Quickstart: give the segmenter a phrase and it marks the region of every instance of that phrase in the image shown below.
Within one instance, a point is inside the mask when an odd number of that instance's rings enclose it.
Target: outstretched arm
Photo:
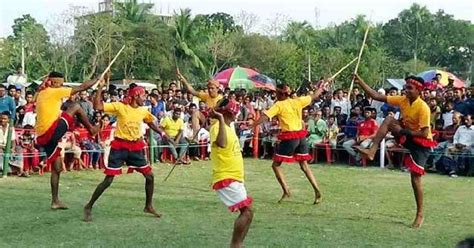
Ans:
[[[71,95],[73,95],[79,92],[85,91],[86,90],[90,88],[94,85],[96,84],[99,79],[95,78],[97,79],[92,79],[84,82],[80,85],[76,87],[73,87],[72,90]]]
[[[184,76],[180,73],[179,69],[177,69],[177,76],[180,82],[183,83],[187,90],[187,91],[191,93],[192,95],[197,96],[198,92],[192,87]]]
[[[362,80],[358,74],[354,74],[354,75],[355,80],[353,81],[360,85],[363,89],[369,96],[375,100],[382,102],[387,102],[387,98],[385,95],[378,92],[373,89]]]
[[[166,134],[160,126],[155,122],[151,122],[146,124],[154,131],[158,133],[163,137],[166,137]]]

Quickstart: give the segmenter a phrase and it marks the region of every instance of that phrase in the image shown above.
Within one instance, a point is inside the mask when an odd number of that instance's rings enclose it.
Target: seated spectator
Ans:
[[[249,114],[247,119],[239,124],[238,127],[238,132],[240,147],[242,152],[243,152],[245,147],[245,143],[249,140],[251,140],[253,136],[253,129],[250,128],[255,120],[253,114]],[[252,143],[250,143],[250,148],[252,145]]]
[[[189,164],[189,162],[184,159],[187,151],[188,145],[185,138],[183,137],[184,123],[183,119],[181,118],[182,112],[180,108],[174,108],[171,119],[168,115],[161,120],[160,124],[166,134],[167,137],[162,137],[164,138],[163,142],[168,145],[171,152],[177,164]],[[179,147],[179,155],[177,150]]]
[[[76,139],[74,134],[71,132],[67,132],[63,137],[61,141],[58,145],[58,147],[62,148],[61,151],[61,155],[60,155],[63,162],[63,171],[67,171],[66,170],[70,171],[73,167],[74,163],[79,163],[79,171],[82,167],[82,169],[86,169],[87,167],[84,163],[81,157],[82,153],[82,151],[78,144],[76,143]],[[66,157],[66,153],[72,153],[73,155],[73,159],[71,160],[67,160]]]
[[[357,114],[353,113],[351,113],[350,116],[349,120],[348,120],[346,125],[344,128],[344,134],[343,138],[339,143],[344,147],[344,143],[348,142],[345,146],[351,146],[355,144],[355,140],[357,133],[357,124],[358,126],[357,118]]]
[[[23,118],[22,125],[20,126],[24,127],[28,125],[34,127],[36,123],[36,108],[33,108],[33,111],[25,112],[25,114]]]
[[[336,122],[340,129],[343,130],[343,129],[346,124],[348,116],[346,114],[342,114],[340,106],[335,106],[333,110],[334,111],[334,115],[336,119]]]
[[[191,120],[188,121],[190,122],[185,122],[184,125],[183,136],[186,140],[190,146],[189,145],[188,152],[191,159],[191,160],[195,161],[199,161],[199,150],[197,146],[196,137],[198,135],[195,135],[193,130]]]
[[[357,131],[356,140],[356,144],[365,149],[370,147],[372,144],[372,139],[376,133],[378,128],[378,124],[372,117],[372,112],[370,108],[365,108],[364,114],[365,120],[358,124]],[[360,164],[361,158],[360,154],[353,149],[353,147],[346,147],[346,150],[348,153],[356,158],[356,164]]]
[[[10,113],[10,118],[13,118],[13,120],[16,116],[16,106],[15,102],[12,97],[8,96],[7,94],[7,90],[5,86],[6,85],[0,84],[0,113],[7,111]]]
[[[262,159],[267,157],[270,155],[269,150],[269,148],[275,148],[276,143],[278,140],[277,136],[279,133],[279,126],[278,119],[274,117],[271,121],[264,123],[262,126],[261,132],[263,151]]]
[[[433,164],[436,164],[444,154],[446,154],[448,147],[450,147],[453,143],[453,138],[455,133],[461,124],[462,118],[461,119],[461,114],[458,112],[454,112],[453,116],[452,117],[452,124],[444,129],[440,134],[438,140],[441,140],[433,150]]]
[[[451,154],[454,154],[454,160],[457,161],[459,167],[458,170],[464,168],[471,166],[474,166],[472,162],[474,161],[471,157],[474,153],[474,126],[472,126],[472,115],[467,115],[464,119],[464,125],[460,126],[457,130],[454,136],[453,141],[453,146],[449,147],[448,149]],[[451,176],[455,175],[458,171],[453,171],[449,173]],[[466,171],[470,169],[468,167]]]
[[[315,111],[314,112],[314,116],[310,117],[308,121],[307,128],[308,134],[309,132],[309,137],[307,138],[309,146],[311,147],[315,147],[315,145],[322,142],[327,133],[327,125],[325,121],[321,119],[322,114],[322,110],[317,110]]]
[[[83,123],[79,123],[73,133],[74,133],[77,142],[79,140],[79,144],[82,150],[84,150],[89,156],[89,163],[91,164],[86,164],[87,167],[96,169],[98,168],[98,164],[101,152],[101,148],[99,144],[96,142],[94,138],[90,136],[89,132],[87,130],[82,124]]]
[[[23,155],[24,172],[28,173],[31,169],[35,168],[39,169],[44,167],[44,161],[41,160],[39,152],[35,147],[34,141],[35,139],[33,132],[33,126],[28,125],[24,127],[24,131],[21,137],[20,141],[20,145],[23,150],[22,151]]]

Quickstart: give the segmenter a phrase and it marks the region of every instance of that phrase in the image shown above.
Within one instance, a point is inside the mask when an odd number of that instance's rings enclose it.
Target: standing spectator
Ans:
[[[160,124],[167,136],[164,142],[168,145],[171,152],[176,161],[177,164],[188,164],[190,163],[184,160],[188,146],[187,142],[183,136],[184,124],[183,120],[181,117],[182,112],[180,108],[175,108],[173,111],[172,117],[164,117]],[[177,152],[177,148],[181,149],[180,150],[179,155]]]
[[[454,154],[454,160],[457,161],[457,168],[452,170],[448,175],[456,177],[458,172],[462,168],[466,168],[466,171],[470,170],[469,166],[474,166],[471,162],[474,160],[470,158],[474,153],[474,126],[472,126],[472,115],[467,115],[464,119],[464,125],[460,126],[457,130],[454,136],[453,141],[453,147],[449,147],[449,152]]]
[[[160,116],[160,112],[166,112],[165,102],[162,100],[160,95],[152,93],[150,96],[151,109],[150,110],[152,114],[156,117]]]
[[[26,104],[24,106],[25,113],[32,112],[33,112],[35,108],[34,97],[33,93],[30,91],[28,91],[27,90],[25,100],[26,98]]]
[[[336,98],[332,99],[330,109],[334,109],[335,106],[340,106],[341,108],[341,112],[344,114],[348,115],[350,112],[351,106],[349,101],[343,97],[344,95],[344,93],[342,89],[338,89],[335,93],[335,97]]]
[[[15,91],[16,89],[15,93],[14,97],[13,97],[17,107],[22,106],[23,106],[27,103],[25,99],[22,97],[22,93],[21,89],[16,88]]]
[[[431,97],[429,100],[428,104],[430,108],[431,116],[430,121],[431,119],[431,125],[433,125],[434,126],[437,119],[439,119],[441,115],[441,109],[438,105],[437,101],[435,97]]]
[[[92,104],[89,100],[87,91],[83,91],[79,93],[79,104],[86,114],[89,120],[92,120],[94,116],[94,112]]]
[[[336,149],[338,136],[339,132],[339,128],[336,123],[336,118],[334,115],[330,115],[327,122],[328,130],[328,134],[327,139],[332,149]]]
[[[9,159],[8,158],[9,164],[3,164],[4,159],[1,159],[0,164],[0,168],[5,169],[6,166],[11,166],[18,170],[18,175],[24,177],[29,177],[28,173],[23,170],[23,164],[22,149],[20,145],[16,143],[16,132],[14,127],[13,127],[11,138],[11,153]],[[0,118],[0,152],[3,154],[6,148],[8,137],[9,127],[10,129],[9,121],[9,117],[10,113],[6,111],[1,113]]]
[[[111,146],[110,146],[114,136],[114,129],[110,122],[110,118],[108,114],[104,114],[102,117],[99,135],[98,137],[99,139],[99,144],[103,151],[103,161],[106,168],[108,165],[108,160]]]
[[[6,91],[7,91],[6,87],[2,84],[0,84],[0,112],[4,112],[7,111],[11,114],[10,115],[9,117],[13,119],[16,117],[16,106],[14,101],[12,97],[8,96]]]

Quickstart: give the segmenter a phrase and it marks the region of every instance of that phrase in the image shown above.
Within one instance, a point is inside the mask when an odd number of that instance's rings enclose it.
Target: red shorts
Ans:
[[[137,171],[145,175],[152,173],[152,169],[146,160],[145,153],[144,149],[146,145],[143,140],[135,141],[129,141],[118,138],[115,138],[111,143],[111,148],[107,167],[105,169],[104,174],[111,176],[119,175],[122,174],[122,165],[125,164],[128,166],[128,173],[132,173],[133,171]]]
[[[65,112],[62,112],[61,116],[54,122],[47,131],[40,136],[36,138],[36,143],[40,148],[42,150],[47,154],[47,163],[51,163],[59,157],[61,152],[62,148],[58,147],[58,143],[59,143],[66,132],[74,129],[74,118]]]

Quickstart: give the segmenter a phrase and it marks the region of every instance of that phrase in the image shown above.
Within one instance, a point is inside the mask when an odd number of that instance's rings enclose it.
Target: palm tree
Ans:
[[[134,23],[143,22],[145,21],[146,17],[150,12],[153,7],[153,3],[140,3],[139,4],[137,0],[125,0],[122,2],[114,2],[117,12],[119,16],[124,18]]]
[[[173,34],[175,41],[175,55],[177,60],[182,61],[187,59],[191,60],[194,66],[205,72],[207,72],[202,59],[199,55],[199,45],[204,43],[206,37],[202,35],[197,27],[197,22],[191,16],[191,10],[187,8],[185,9],[181,9],[179,14],[176,14],[174,19]]]

